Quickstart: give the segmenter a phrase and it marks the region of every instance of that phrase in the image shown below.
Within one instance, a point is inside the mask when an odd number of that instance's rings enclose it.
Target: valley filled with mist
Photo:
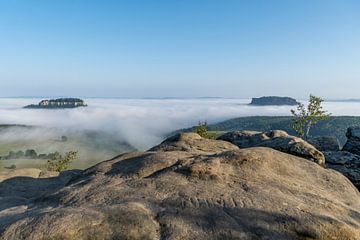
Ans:
[[[42,98],[1,98],[0,103],[0,156],[4,158],[0,161],[3,168],[8,168],[14,165],[18,168],[29,167],[38,167],[44,164],[46,159],[43,155],[58,152],[62,154],[72,150],[78,152],[78,159],[72,163],[72,168],[78,168],[83,169],[96,163],[116,156],[125,152],[136,150],[143,151],[161,142],[170,134],[179,129],[187,128],[197,125],[199,121],[207,121],[210,125],[233,118],[251,116],[290,116],[291,106],[249,106],[250,99],[233,99],[211,98],[187,99],[112,99],[90,98],[84,100],[89,106],[85,108],[49,110],[41,109],[24,109],[23,106],[40,101]],[[360,103],[355,101],[324,102],[324,108],[335,116],[360,116]],[[6,155],[19,153],[27,150],[35,150],[40,157],[35,159],[30,159],[20,156],[13,158],[6,159]],[[217,130],[234,130],[233,124],[227,128],[226,124]],[[250,129],[251,127],[242,122],[240,124]],[[260,131],[267,126],[260,126]],[[241,125],[235,128],[242,129]]]

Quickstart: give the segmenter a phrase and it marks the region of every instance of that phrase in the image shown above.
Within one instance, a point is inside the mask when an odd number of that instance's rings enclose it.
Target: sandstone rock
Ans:
[[[59,176],[60,173],[56,171],[48,171],[42,170],[39,176],[40,178],[44,178],[55,177]]]
[[[343,148],[343,151],[347,151],[352,153],[355,154],[360,155],[360,127],[350,127],[352,128],[348,128],[346,135],[348,139],[346,143]]]
[[[332,151],[324,152],[327,164],[327,168],[328,167],[338,171],[345,175],[359,190],[360,188],[360,156],[344,151],[340,151],[332,152],[334,151]]]
[[[41,172],[41,170],[36,168],[23,168],[25,169],[20,169],[4,170],[0,172],[0,181],[3,181],[7,179],[17,177],[19,176],[24,177],[28,177],[37,178],[40,176]]]
[[[25,182],[20,179],[9,179],[0,183],[0,205],[4,206],[0,211],[0,239],[175,239],[340,239],[360,239],[360,193],[343,175],[335,171],[326,169],[312,162],[268,148],[257,148],[241,149],[227,142],[203,139],[194,134],[184,134],[170,139],[147,152],[137,152],[124,154],[78,173],[61,175],[59,177],[39,179],[27,178]],[[280,132],[274,132],[275,136],[284,135]],[[14,201],[16,197],[23,200]]]
[[[326,157],[326,161],[328,161],[328,167],[336,170],[342,173],[349,178],[352,183],[360,190],[360,127],[350,127],[347,131],[346,135],[348,139],[342,150],[343,151],[335,151],[324,152]]]
[[[359,165],[360,167],[360,156],[346,151],[325,151],[324,154],[326,159],[326,163],[328,164],[337,165],[347,165],[352,164]]]
[[[339,151],[340,149],[340,144],[337,138],[335,137],[327,136],[329,137],[324,136],[326,137],[317,137],[309,139],[308,142],[320,151],[324,152],[325,151]]]
[[[12,207],[17,206],[25,206],[29,204],[35,199],[44,194],[52,192],[57,190],[65,186],[68,182],[71,179],[79,174],[80,170],[74,170],[66,171],[60,174],[59,173],[55,174],[59,177],[49,177],[41,176],[41,169],[26,168],[28,169],[18,169],[11,174],[4,177],[0,183],[0,212]],[[1,229],[1,223],[0,226]]]
[[[202,137],[196,133],[179,133],[162,142],[161,144],[150,149],[149,151],[188,151],[192,152],[196,151],[200,152],[213,153],[219,152],[227,150],[236,150],[239,148],[232,144],[227,141],[215,141],[208,139]]]
[[[135,153],[127,154],[84,171],[80,176],[73,174],[69,183],[69,192],[61,187],[54,192],[47,190],[43,192],[33,189],[23,188],[34,194],[30,196],[19,196],[19,191],[4,191],[1,203],[13,202],[11,206],[4,204],[0,214],[1,226],[5,229],[3,233],[4,239],[16,239],[23,236],[27,239],[46,239],[50,238],[69,239],[109,239],[116,238],[149,239],[167,238],[172,239],[192,238],[192,235],[207,238],[227,238],[304,239],[309,236],[314,239],[355,239],[359,236],[356,231],[342,222],[335,221],[335,225],[340,227],[340,232],[329,230],[328,225],[334,223],[332,218],[307,219],[306,215],[301,217],[317,223],[318,228],[303,224],[297,227],[272,226],[280,219],[295,221],[304,221],[286,213],[283,217],[277,213],[264,211],[265,205],[259,199],[266,198],[264,192],[259,191],[257,196],[240,197],[243,204],[250,201],[251,210],[238,205],[236,199],[226,199],[223,191],[219,198],[209,186],[202,187],[204,181],[217,187],[232,182],[234,171],[229,171],[228,164],[242,174],[248,172],[252,165],[247,162],[266,161],[275,158],[287,166],[276,165],[270,170],[270,174],[285,174],[294,175],[287,169],[293,167],[291,162],[283,162],[285,158],[293,158],[299,161],[303,160],[275,152],[269,157],[269,149],[257,149],[241,150],[225,142],[202,139],[195,134],[184,134],[167,140],[147,153]],[[187,176],[189,182],[196,181],[191,185],[194,191],[200,191],[195,184],[200,183],[202,194],[209,194],[213,197],[200,199],[191,192],[169,192],[170,198],[161,196],[169,194],[154,186],[149,187],[157,189],[155,197],[150,191],[144,190],[148,184],[171,188],[167,185],[174,185],[179,191],[184,184],[179,181],[171,182],[173,173]],[[353,161],[356,155],[343,152],[333,152],[328,164],[343,165]],[[251,185],[260,188],[251,179],[251,175],[257,176],[255,164],[254,174],[244,175],[249,177],[239,182],[245,192],[252,191]],[[353,211],[352,204],[350,214],[356,230],[359,222],[357,206]],[[275,184],[277,190],[285,195],[289,194],[288,190],[283,193],[283,189],[295,179]],[[200,225],[210,225],[209,229],[216,232],[210,235],[193,228]],[[28,208],[35,205],[46,213],[42,216]],[[142,196],[134,194],[140,181]],[[233,183],[225,186],[229,191],[240,184]],[[11,182],[12,190],[25,182]],[[46,179],[44,189],[54,189]],[[260,170],[260,179],[269,174],[267,169],[266,173]],[[122,191],[129,191],[133,195],[120,196]],[[5,197],[6,192],[14,192],[15,197]],[[272,136],[287,136],[279,131]],[[102,186],[94,183],[102,177]],[[52,211],[48,208],[54,204],[58,206]],[[323,183],[317,186],[321,189],[327,184]],[[78,194],[82,195],[79,200],[73,197]],[[228,211],[234,220],[227,218]],[[34,195],[43,195],[44,196],[34,199]],[[263,230],[262,221],[267,223]],[[94,201],[88,206],[88,199]],[[344,159],[340,159],[339,154],[343,154]],[[112,181],[119,176],[118,182]],[[110,193],[113,187],[116,193]],[[323,195],[316,195],[315,200]],[[315,176],[320,177],[317,172],[314,172]],[[30,185],[40,186],[34,182]],[[99,191],[103,186],[107,186],[103,190]],[[230,229],[229,233],[222,230]],[[122,179],[128,182],[122,184]],[[310,198],[306,204],[311,204]],[[286,201],[283,206],[289,206]],[[299,167],[305,170],[305,166]],[[271,180],[275,176],[269,176]],[[275,196],[269,196],[272,200]],[[159,182],[162,177],[166,178]],[[136,188],[131,190],[126,188]]]
[[[302,157],[315,162],[323,166],[325,165],[325,158],[323,154],[313,146],[308,143],[300,138],[289,135],[284,131],[278,130],[275,130],[263,133],[252,131],[241,131],[229,132],[219,137],[218,139],[230,142],[236,145],[241,148],[258,147],[267,147],[275,149],[283,152]]]
[[[347,138],[355,138],[359,140],[360,140],[360,127],[352,127],[348,128],[348,129],[346,134]]]

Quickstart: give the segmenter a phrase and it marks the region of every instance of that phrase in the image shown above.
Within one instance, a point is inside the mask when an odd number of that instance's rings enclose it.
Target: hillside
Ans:
[[[65,131],[57,128],[50,128],[33,126],[17,125],[0,125],[0,171],[13,165],[19,168],[36,168],[46,163],[47,158],[21,158],[21,157],[6,159],[9,154],[21,151],[25,153],[28,150],[33,150],[40,155],[44,154],[49,155],[55,152],[60,152],[62,155],[69,151],[78,151],[78,156],[77,160],[73,162],[71,168],[78,168],[83,169],[95,164],[104,159],[110,158],[116,155],[126,152],[135,150],[135,148],[121,139],[118,135],[102,131],[86,131],[73,129]]]
[[[295,135],[295,132],[291,129],[290,124],[291,126],[292,117],[284,116],[255,116],[251,117],[244,117],[236,118],[228,120],[214,124],[209,124],[209,131],[227,131],[246,130],[250,130],[263,132],[271,130],[283,130],[287,132],[292,135]],[[339,140],[342,145],[346,143],[346,138],[345,134],[348,127],[355,126],[360,126],[360,117],[352,116],[333,116],[328,119],[319,123],[311,129],[310,133],[312,137],[323,136],[336,136]],[[184,132],[193,130],[193,128],[180,130]]]

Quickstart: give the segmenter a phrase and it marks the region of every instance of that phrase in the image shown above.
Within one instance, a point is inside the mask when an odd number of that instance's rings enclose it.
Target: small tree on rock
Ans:
[[[198,126],[196,126],[194,132],[200,135],[201,137],[211,139],[215,138],[216,134],[214,133],[209,132],[208,130],[208,126],[207,121],[203,122],[199,122]]]
[[[296,110],[292,109],[291,112],[294,117],[291,127],[296,131],[299,136],[305,139],[309,138],[309,133],[312,126],[316,124],[320,121],[327,119],[331,115],[324,111],[321,103],[324,101],[322,98],[314,96],[315,95],[310,95],[309,103],[306,108],[305,105],[300,102]]]
[[[199,122],[198,126],[196,126],[195,131],[195,133],[199,134],[202,137],[206,137],[208,132],[208,125],[206,121],[205,122],[201,123],[203,122]]]
[[[54,171],[61,172],[68,169],[69,168],[71,163],[77,158],[77,152],[75,151],[70,151],[65,154],[65,156],[63,156],[57,152],[54,154],[51,160],[48,160],[47,164],[45,165],[45,169],[48,171]]]

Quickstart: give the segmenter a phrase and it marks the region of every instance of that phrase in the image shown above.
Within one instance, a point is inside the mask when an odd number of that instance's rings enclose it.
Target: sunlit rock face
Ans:
[[[271,148],[287,153],[297,156],[302,157],[315,162],[323,166],[325,165],[325,158],[322,152],[321,152],[313,146],[299,137],[291,136],[287,132],[280,130],[274,130],[266,132],[244,131],[239,131],[229,132],[219,137],[218,139],[230,142],[236,145],[241,148],[260,147],[267,147]]]

